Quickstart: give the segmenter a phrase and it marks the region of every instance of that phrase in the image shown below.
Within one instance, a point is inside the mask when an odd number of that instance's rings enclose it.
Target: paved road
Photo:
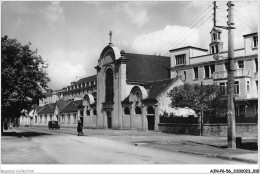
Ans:
[[[8,136],[2,137],[2,163],[5,164],[241,164],[243,163],[212,158],[187,154],[172,152],[164,150],[149,148],[150,147],[135,146],[126,142],[110,140],[101,137],[89,136],[80,137],[78,136],[59,133],[51,131],[38,130],[28,128],[24,129],[17,129],[22,132],[28,132],[17,134],[20,135],[24,134],[26,137]]]

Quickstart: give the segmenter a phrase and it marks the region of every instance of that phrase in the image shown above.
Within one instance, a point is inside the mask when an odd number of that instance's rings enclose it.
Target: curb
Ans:
[[[179,150],[175,150],[175,152],[184,153],[188,154],[199,155],[207,157],[216,158],[223,159],[227,160],[236,161],[244,162],[252,164],[257,164],[258,162],[258,160],[248,159],[246,159],[239,157],[226,156],[215,154],[207,154],[199,152],[194,152]]]

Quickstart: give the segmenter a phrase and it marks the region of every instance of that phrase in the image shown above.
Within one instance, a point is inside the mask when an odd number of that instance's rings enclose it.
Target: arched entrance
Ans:
[[[153,107],[151,106],[150,105],[147,109],[147,116],[148,126],[148,130],[154,130],[155,128],[155,112]]]
[[[111,112],[109,111],[107,111],[107,128],[111,129],[112,127],[112,121]]]

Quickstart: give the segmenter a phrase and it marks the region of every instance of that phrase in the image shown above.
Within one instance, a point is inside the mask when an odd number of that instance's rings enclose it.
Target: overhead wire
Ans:
[[[184,42],[188,37],[186,37],[192,35],[195,31],[199,29],[200,27],[205,26],[204,23],[208,21],[209,22],[208,18],[209,19],[213,16],[211,15],[209,16],[207,16],[209,17],[205,19],[199,26],[199,27],[193,30],[189,30],[192,31],[189,35],[186,35],[186,36],[182,41],[178,43],[179,44],[175,46],[178,47],[179,45],[182,46],[180,44]]]
[[[208,13],[205,15],[194,24],[190,27],[187,27],[185,30],[185,32],[181,32],[184,34],[178,35],[178,37],[174,39],[176,40],[168,46],[164,48],[166,49],[164,49],[158,53],[160,54],[166,51],[166,50],[169,51],[167,49],[172,46],[181,39],[183,38],[181,37],[183,37],[191,32],[192,31],[188,29],[193,28],[197,26],[199,22],[205,18],[210,13]]]
[[[192,25],[205,11],[207,11],[212,4],[211,2],[209,6],[206,7],[208,8],[206,8],[193,20],[191,20],[193,21],[186,26],[188,26]],[[161,50],[169,44],[174,40],[177,38],[174,38],[171,40],[166,44],[155,52],[155,54],[157,53],[161,53],[159,51]],[[184,31],[183,29],[182,32],[178,34],[178,38],[179,37],[185,32],[189,29],[187,27]]]

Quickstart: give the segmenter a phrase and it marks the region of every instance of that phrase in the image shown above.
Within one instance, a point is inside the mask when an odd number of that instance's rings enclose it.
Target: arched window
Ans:
[[[213,40],[216,40],[216,33],[213,33]]]
[[[210,47],[212,48],[212,54],[214,54],[214,46]]]
[[[138,106],[135,108],[135,114],[142,114],[141,108]]]
[[[90,115],[90,111],[88,109],[86,112],[88,116]]]
[[[96,109],[93,110],[93,115],[96,115]]]
[[[218,52],[218,45],[216,45],[216,50],[215,48],[217,54]]]
[[[105,98],[106,100],[104,101],[108,102],[112,102],[113,100],[114,93],[113,88],[113,73],[112,69],[108,69],[106,72],[106,77],[105,82],[106,86],[105,87],[105,92],[106,96]]]
[[[125,107],[124,110],[124,114],[126,115],[130,115],[130,111],[128,107]]]
[[[153,114],[154,116],[155,113],[154,108],[151,106],[150,105],[147,109],[147,113],[149,114]]]

